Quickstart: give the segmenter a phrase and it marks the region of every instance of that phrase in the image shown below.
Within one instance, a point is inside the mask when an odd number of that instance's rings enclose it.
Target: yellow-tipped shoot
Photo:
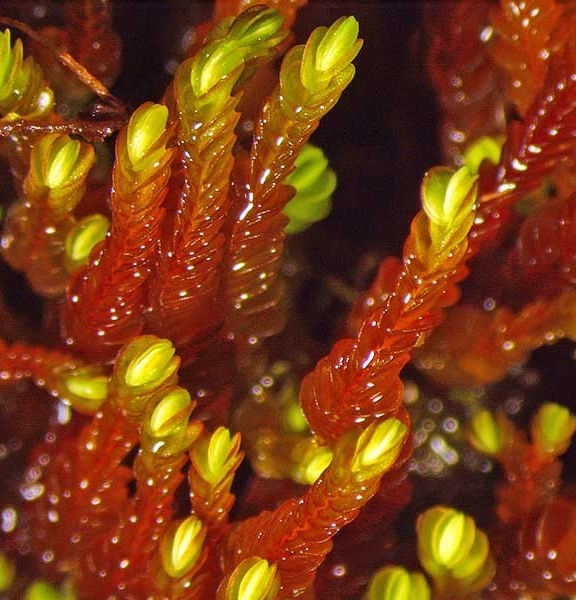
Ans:
[[[212,100],[218,104],[225,100],[240,77],[246,61],[266,55],[285,38],[286,32],[282,30],[283,17],[273,9],[257,5],[245,11],[236,18],[227,21],[214,29],[205,45],[191,64],[189,84],[195,97],[199,98],[209,94],[216,94]],[[228,83],[223,87],[222,94],[215,88],[223,81]]]
[[[531,435],[533,443],[541,454],[553,457],[559,456],[567,450],[572,440],[573,435],[576,430],[576,416],[565,407],[555,403],[546,403],[541,406],[531,422]]]
[[[421,564],[439,589],[460,589],[467,593],[478,591],[490,582],[494,574],[495,569],[486,534],[477,528],[473,518],[453,508],[444,506],[435,506],[422,513],[417,519],[418,554]]]
[[[14,563],[4,554],[0,552],[0,592],[2,592],[10,589],[15,578],[16,572]]]
[[[430,600],[431,596],[430,588],[426,579],[422,573],[418,572],[409,572],[401,566],[386,566],[375,573],[372,577],[363,599],[364,600]]]
[[[408,432],[407,426],[398,419],[393,418],[374,422],[362,432],[357,441],[354,455],[351,466],[353,473],[360,475],[366,471],[376,470],[382,472],[392,466],[398,457]]]
[[[313,437],[305,439],[297,445],[293,452],[296,462],[296,466],[292,474],[292,478],[297,482],[306,485],[311,485],[318,480],[318,479],[331,463],[333,458],[333,453],[332,449],[326,446],[319,446]]]
[[[88,144],[61,134],[52,133],[42,136],[32,149],[31,163],[33,172],[36,179],[40,184],[52,190],[58,190],[68,187],[85,178],[94,161],[94,149]]]
[[[155,168],[166,152],[167,135],[168,109],[165,105],[146,102],[135,111],[128,124],[126,141],[128,157],[133,171],[138,172]]]
[[[192,515],[186,519],[173,523],[162,539],[160,547],[161,562],[165,572],[172,578],[179,578],[192,570],[200,560],[206,535],[206,529],[202,522],[196,516]]]
[[[487,136],[482,136],[476,140],[466,148],[463,156],[464,164],[469,170],[472,175],[476,175],[482,163],[486,160],[493,164],[498,164],[501,155],[503,140]]]
[[[305,145],[295,161],[295,170],[286,178],[285,183],[295,188],[297,194],[285,205],[283,213],[291,219],[285,229],[287,233],[293,234],[302,231],[314,223],[324,218],[329,214],[331,207],[331,198],[337,183],[336,173],[329,167],[328,160],[321,149],[309,143]]]
[[[41,69],[30,56],[25,59],[21,40],[17,39],[12,47],[10,29],[0,33],[0,115],[7,120],[14,120],[18,118],[36,118],[44,116],[52,111],[54,98],[53,93],[44,83]]]
[[[74,409],[85,414],[94,414],[106,400],[108,396],[109,384],[109,376],[104,373],[99,367],[87,366],[78,368],[64,376],[64,384],[65,388],[68,393],[65,399]]]
[[[469,440],[473,447],[480,452],[488,456],[497,456],[509,442],[512,434],[511,429],[511,425],[503,414],[499,414],[495,417],[489,410],[480,410],[471,420],[468,433]]]
[[[66,252],[66,263],[67,269],[71,272],[86,263],[94,247],[106,238],[110,223],[108,219],[103,215],[99,214],[91,214],[80,220],[69,233],[66,238],[65,246]]]
[[[357,20],[353,17],[341,17],[329,27],[319,27],[314,30],[304,48],[300,74],[302,85],[310,92],[314,94],[320,93],[330,88],[336,77],[340,81],[351,80],[354,74],[354,68],[351,63],[362,47],[362,41],[358,39],[359,28]]]
[[[267,563],[269,562],[262,558],[254,556],[243,560],[234,570],[228,579],[223,582],[218,590],[218,600],[272,600],[275,598],[279,588],[279,582],[276,573],[276,565]]]
[[[123,367],[123,380],[126,386],[135,390],[143,388],[147,391],[159,388],[175,373],[179,366],[179,358],[175,356],[175,348],[169,340],[148,335],[138,337],[127,345],[121,352],[118,362]]]
[[[421,192],[423,209],[429,219],[429,233],[434,251],[438,254],[457,245],[465,239],[468,234],[474,218],[474,210],[477,194],[477,176],[472,176],[465,165],[455,172],[451,169],[446,167],[436,167],[427,172],[422,183]]]
[[[213,486],[215,486],[226,478],[232,470],[236,468],[242,457],[240,450],[240,433],[232,435],[227,428],[220,426],[211,434],[207,434],[193,445],[191,452],[191,457],[196,469],[202,478]]]

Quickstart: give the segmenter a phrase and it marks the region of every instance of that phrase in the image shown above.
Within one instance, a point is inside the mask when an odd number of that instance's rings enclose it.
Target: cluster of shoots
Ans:
[[[113,598],[256,600],[291,598],[390,600],[547,599],[576,594],[576,500],[561,474],[576,428],[576,415],[548,397],[537,402],[521,427],[497,400],[498,386],[520,371],[534,350],[562,338],[576,341],[576,147],[575,2],[556,0],[447,3],[422,20],[429,51],[428,74],[439,95],[446,165],[431,168],[422,178],[420,203],[399,257],[384,257],[368,290],[355,290],[341,340],[326,340],[325,356],[287,342],[288,304],[299,281],[284,281],[285,247],[330,212],[337,179],[324,151],[310,141],[316,129],[355,78],[354,62],[362,46],[359,21],[349,15],[312,31],[305,43],[296,43],[289,29],[306,0],[216,0],[212,19],[198,27],[163,95],[140,104],[131,112],[108,90],[121,67],[120,37],[112,26],[113,2],[85,0],[52,6],[58,24],[36,30],[18,20],[0,16],[10,27],[0,33],[0,149],[15,195],[5,198],[1,247],[4,269],[19,272],[43,313],[42,327],[36,327],[0,293],[0,370],[2,417],[27,457],[6,474],[6,496],[1,502],[0,593],[28,600],[83,600]],[[428,484],[407,473],[429,389],[461,402],[462,446],[501,469],[492,479],[494,506],[452,505],[418,494]],[[406,367],[420,385],[419,399],[406,402]],[[47,414],[36,427],[9,415]]]

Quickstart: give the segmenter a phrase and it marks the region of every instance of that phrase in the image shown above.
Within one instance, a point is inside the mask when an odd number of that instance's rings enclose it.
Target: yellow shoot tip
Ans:
[[[430,588],[423,574],[419,572],[409,572],[401,566],[390,565],[383,568],[376,572],[372,577],[363,600],[430,600],[431,594]]]
[[[66,257],[70,264],[70,271],[85,263],[88,259],[93,248],[105,238],[110,224],[109,220],[104,215],[98,214],[92,214],[85,217],[77,223],[75,227],[69,232],[65,243]]]
[[[148,102],[139,107],[134,113],[130,119],[127,130],[127,152],[133,171],[137,172],[153,166],[158,157],[155,152],[150,153],[166,131],[169,114],[168,109],[165,105]],[[164,146],[159,151],[164,153]]]
[[[191,456],[198,471],[202,478],[209,483],[214,486],[225,478],[236,464],[239,456],[240,438],[239,432],[232,436],[230,432],[227,428],[220,426],[210,435],[208,435],[194,444],[191,450]]]
[[[306,485],[311,485],[316,482],[332,462],[333,456],[333,452],[329,447],[317,445],[311,437],[303,441],[302,446],[303,454],[298,461],[293,477],[296,482]]]
[[[347,69],[354,69],[350,65],[362,47],[362,41],[358,39],[359,28],[358,23],[354,17],[341,17],[328,28],[324,27],[319,27],[313,31],[303,50],[302,61],[300,71],[300,78],[303,86],[310,92],[314,94],[324,91],[329,87],[332,80]]]
[[[152,435],[156,437],[165,437],[171,434],[176,429],[187,425],[189,409],[192,403],[189,392],[183,388],[177,387],[164,396],[158,403],[154,409],[149,419],[149,430]]]
[[[0,592],[6,591],[10,589],[15,578],[16,572],[14,563],[3,553],[0,553]]]
[[[356,444],[355,454],[352,463],[352,472],[358,472],[376,466],[383,471],[392,466],[399,454],[408,431],[407,426],[398,419],[393,418],[373,423],[362,432]]]
[[[532,441],[539,450],[541,454],[553,456],[554,457],[562,454],[567,450],[576,429],[576,416],[565,407],[555,403],[546,403],[541,406],[536,414],[532,419],[531,428]]]
[[[137,353],[129,362],[124,375],[124,381],[128,387],[135,388],[143,386],[159,387],[176,369],[178,360],[175,356],[175,349],[170,341],[166,339],[155,338],[151,336],[144,336],[135,340],[124,350],[128,353],[130,349],[136,349]]]
[[[89,366],[78,369],[65,377],[64,382],[65,388],[72,396],[66,398],[73,408],[85,414],[94,414],[106,400],[108,396],[109,377],[93,367]]]
[[[502,450],[504,443],[505,431],[503,431],[502,423],[495,419],[491,412],[487,410],[482,410],[473,417],[470,424],[469,433],[470,443],[480,452],[488,456],[495,456]]]
[[[70,176],[76,165],[80,152],[80,141],[69,138],[59,137],[52,146],[51,151],[47,159],[47,168],[45,176],[45,184],[52,189],[62,187],[68,182]]]
[[[275,564],[269,564],[267,560],[256,556],[243,560],[234,570],[225,585],[224,595],[219,593],[219,597],[228,600],[271,600],[275,598],[279,587],[279,583],[276,573],[277,568]]]
[[[204,540],[206,536],[206,529],[201,520],[197,517],[193,515],[183,520],[173,523],[162,539],[161,546],[161,559],[164,570],[170,577],[175,578],[181,577],[195,567],[199,559],[203,549]]]
[[[472,175],[465,165],[455,172],[447,167],[436,167],[427,172],[422,183],[421,192],[423,209],[430,221],[430,236],[433,248],[440,251],[454,247],[465,239],[472,224],[477,193],[477,176]]]
[[[86,177],[94,161],[94,148],[89,144],[73,139],[65,135],[51,133],[42,136],[33,147],[31,159],[32,171],[38,183],[53,191],[62,189],[74,184]],[[56,200],[61,201],[59,194]]]
[[[422,513],[417,519],[418,554],[421,564],[429,575],[440,585],[470,593],[477,591],[489,583],[494,574],[494,561],[491,555],[487,535],[477,528],[473,518],[453,508],[445,506],[435,506]]]

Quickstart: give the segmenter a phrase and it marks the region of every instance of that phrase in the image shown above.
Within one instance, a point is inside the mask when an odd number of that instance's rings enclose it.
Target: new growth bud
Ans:
[[[232,436],[227,428],[220,426],[212,434],[208,434],[197,442],[191,449],[191,457],[198,472],[204,480],[214,486],[224,479],[236,465],[239,459],[240,434],[238,433]]]
[[[436,586],[440,589],[450,588],[463,590],[469,592],[477,591],[486,585],[493,576],[495,568],[490,552],[487,535],[477,528],[472,518],[450,507],[436,506],[422,513],[417,519],[418,554],[421,564],[430,576],[434,579]]]
[[[564,453],[568,448],[571,442],[573,434],[576,430],[576,416],[565,407],[555,403],[544,403],[532,419],[531,428],[532,441],[541,454],[555,457]]]
[[[472,175],[476,175],[482,163],[486,160],[493,164],[498,164],[501,155],[503,140],[486,136],[482,136],[469,145],[463,155],[464,164],[469,170]]]
[[[131,388],[139,388],[143,387],[150,389],[159,387],[174,374],[179,365],[179,359],[175,356],[175,349],[169,340],[157,338],[153,336],[141,336],[129,344],[121,353],[125,356],[131,356],[124,374],[124,383]]]
[[[177,387],[164,396],[156,406],[151,415],[148,422],[148,427],[151,434],[156,437],[164,437],[173,432],[175,428],[186,424],[191,404],[190,394],[183,388]]]
[[[462,167],[456,172],[446,167],[435,167],[426,173],[421,188],[421,192],[423,208],[430,221],[430,236],[433,248],[439,252],[456,245],[465,239],[472,224],[477,193],[477,176],[472,176],[467,167]]]
[[[293,234],[302,231],[312,224],[326,217],[331,210],[331,197],[336,187],[337,180],[335,172],[329,167],[328,160],[321,149],[311,144],[306,144],[295,161],[295,170],[286,178],[285,183],[294,187],[296,191],[295,196],[288,202],[282,212],[291,219],[285,229],[287,233]]]
[[[227,581],[223,582],[222,587],[222,591],[219,587],[218,594],[218,600],[271,600],[276,597],[276,594],[279,588],[279,582],[276,576],[276,564],[270,565],[265,559],[257,557],[251,557],[242,561],[234,570]]]
[[[108,219],[104,215],[98,214],[92,214],[81,219],[69,233],[65,241],[67,269],[71,272],[80,266],[86,263],[94,247],[99,243],[105,239],[110,224]]]
[[[206,529],[200,520],[193,515],[183,520],[173,523],[162,539],[160,550],[161,554],[161,562],[166,573],[173,578],[177,578],[181,577],[193,569],[197,564],[200,558],[203,548],[204,540],[206,536]]]
[[[193,62],[190,74],[190,84],[195,96],[200,97],[210,92],[221,82],[234,75],[230,91],[240,75],[245,62],[255,58],[265,56],[286,37],[286,33],[281,30],[283,18],[278,12],[273,9],[260,6],[255,6],[243,12],[236,18],[226,22],[215,28],[207,43]]]
[[[54,99],[53,92],[43,84],[43,75],[40,68],[31,57],[23,58],[23,46],[21,40],[17,39],[12,48],[10,30],[0,32],[0,116],[7,120],[13,120],[21,117],[28,118],[40,117],[52,111]]]
[[[422,573],[416,572],[409,572],[401,566],[388,566],[379,570],[373,575],[363,600],[430,600],[431,596],[431,592],[427,581]]]
[[[287,33],[282,30],[284,18],[276,9],[259,6],[253,6],[248,8],[232,22],[227,36],[237,41],[239,45],[246,47],[257,48],[259,53],[265,52],[268,49],[275,46],[286,37]]]
[[[61,591],[46,581],[40,580],[31,584],[26,590],[24,594],[24,600],[75,600],[76,596],[72,590],[65,585]]]
[[[13,563],[4,553],[0,553],[0,592],[3,592],[9,590],[15,578],[16,571]]]
[[[130,119],[127,130],[127,152],[132,166],[132,170],[136,172],[151,168],[157,163],[165,152],[166,139],[162,139],[166,131],[169,113],[167,106],[147,102],[140,106],[134,113]]]
[[[493,414],[487,410],[482,410],[473,417],[470,424],[469,435],[470,443],[480,452],[488,456],[496,456],[502,449],[506,443],[508,426],[506,427],[505,417],[501,418],[494,418]]]
[[[354,68],[351,63],[362,47],[362,41],[358,39],[359,28],[357,20],[353,17],[341,17],[332,24],[330,28],[320,27],[314,30],[304,48],[300,76],[303,86],[309,91],[314,94],[321,92],[329,88],[334,78],[353,78]]]
[[[313,438],[307,438],[295,447],[294,453],[297,459],[297,464],[294,472],[292,476],[296,482],[306,485],[313,485],[332,462],[333,456],[333,452],[328,446],[319,446]]]
[[[46,134],[35,144],[32,150],[31,163],[34,176],[39,183],[53,191],[68,187],[85,178],[94,161],[94,150],[91,145],[60,134]],[[61,195],[55,197],[59,199]]]
[[[398,419],[392,418],[382,421],[378,421],[371,424],[364,430],[358,439],[352,464],[352,471],[356,473],[375,467],[382,472],[392,466],[399,455],[408,431],[407,426]]]
[[[65,376],[64,381],[65,388],[69,394],[65,399],[74,409],[86,414],[94,414],[101,406],[108,396],[109,377],[98,367],[89,366],[76,369],[75,371]]]

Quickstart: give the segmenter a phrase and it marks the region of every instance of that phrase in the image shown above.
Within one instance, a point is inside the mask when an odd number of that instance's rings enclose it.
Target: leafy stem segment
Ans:
[[[225,284],[228,302],[231,312],[225,328],[236,337],[245,338],[247,330],[254,336],[272,335],[281,325],[276,306],[282,294],[282,284],[278,276],[285,236],[286,217],[281,213],[294,192],[283,183],[294,168],[296,159],[323,117],[331,110],[353,78],[355,71],[352,61],[360,50],[362,43],[358,38],[358,22],[352,17],[341,17],[330,28],[322,27],[315,29],[306,44],[296,46],[289,51],[282,62],[279,84],[265,105],[256,126],[254,140],[249,156],[243,157],[234,173],[234,202],[231,210],[234,220],[229,246],[229,261]]]
[[[465,274],[464,262],[467,245],[467,235],[473,221],[477,188],[476,177],[471,176],[467,168],[463,167],[457,172],[442,168],[433,169],[425,176],[421,191],[423,208],[413,220],[410,234],[404,246],[403,263],[381,270],[380,275],[389,279],[384,287],[377,278],[362,308],[363,320],[356,337],[340,340],[329,355],[321,359],[313,372],[307,375],[302,384],[300,396],[301,403],[312,430],[326,440],[335,440],[349,429],[382,417],[392,416],[401,408],[403,387],[399,374],[415,349],[443,319],[443,308],[455,302],[458,297],[457,283]]]
[[[166,106],[148,102],[138,108],[120,134],[116,146],[117,153],[113,171],[113,185],[111,198],[112,224],[108,236],[92,253],[88,264],[77,271],[72,280],[63,314],[68,344],[85,353],[92,353],[99,345],[101,357],[110,358],[133,336],[141,332],[143,325],[142,313],[145,305],[146,282],[151,272],[151,262],[165,212],[162,203],[166,194],[174,150],[168,147],[173,135],[173,128],[168,125],[168,111]]]
[[[276,11],[260,6],[249,9],[236,18],[225,19],[212,30],[205,44],[194,57],[183,62],[176,72],[172,92],[179,123],[177,135],[183,174],[173,225],[173,236],[164,236],[156,259],[158,276],[151,284],[150,301],[152,309],[149,320],[152,329],[170,337],[179,345],[201,338],[215,329],[223,321],[222,307],[219,299],[221,271],[225,242],[223,229],[229,206],[228,187],[234,160],[232,151],[236,138],[234,131],[240,116],[236,110],[242,86],[258,62],[270,58],[286,34],[281,28],[282,19]]]

